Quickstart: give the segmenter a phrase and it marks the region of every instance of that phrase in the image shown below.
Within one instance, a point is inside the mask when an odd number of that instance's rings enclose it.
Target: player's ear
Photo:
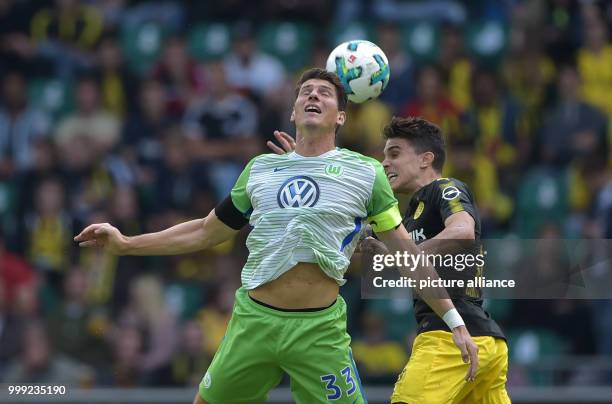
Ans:
[[[432,166],[435,156],[432,152],[426,152],[422,154],[421,163],[421,168],[426,168],[430,166]]]
[[[290,118],[290,122],[294,122],[295,120],[295,109],[292,109],[292,112]]]
[[[342,126],[343,126],[346,120],[346,112],[344,111],[339,111],[337,117],[336,124]]]

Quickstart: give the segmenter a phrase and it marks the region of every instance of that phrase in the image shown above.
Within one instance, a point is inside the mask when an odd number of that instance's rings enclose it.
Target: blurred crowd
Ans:
[[[388,56],[392,79],[380,99],[349,107],[348,121],[338,137],[338,145],[380,158],[383,144],[381,129],[391,116],[421,116],[443,127],[450,156],[443,176],[457,177],[472,187],[482,219],[484,238],[612,238],[612,4],[606,1],[538,0],[393,0],[367,1],[285,0],[204,2],[96,0],[6,1],[0,2],[0,381],[8,383],[40,382],[86,386],[180,386],[197,385],[223,336],[246,255],[246,228],[237,238],[210,251],[175,257],[113,257],[96,250],[80,250],[71,239],[89,222],[110,222],[127,235],[156,231],[188,219],[203,217],[228,193],[247,160],[266,150],[265,143],[276,129],[294,133],[289,121],[296,79],[305,67],[324,66],[329,51],[343,40],[363,38],[376,42]],[[511,337],[510,385],[611,383],[611,377],[580,368],[543,376],[528,367],[547,355],[612,355],[612,303],[576,301],[490,301],[487,306]],[[356,358],[365,383],[392,383],[408,358],[415,327],[410,300],[361,300],[359,278],[352,275],[342,291],[349,305],[349,326]]]

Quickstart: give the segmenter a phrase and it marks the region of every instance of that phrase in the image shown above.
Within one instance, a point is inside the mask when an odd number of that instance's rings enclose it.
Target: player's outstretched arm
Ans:
[[[174,226],[159,232],[145,234],[134,236],[125,236],[115,227],[108,223],[101,223],[89,225],[78,235],[74,239],[82,247],[102,247],[111,254],[120,255],[173,255],[187,253],[209,248],[231,238],[238,231],[229,227],[217,218],[214,210],[205,218],[192,220]]]
[[[452,331],[453,336],[453,340],[460,350],[464,363],[471,363],[466,375],[465,380],[470,381],[474,379],[478,366],[478,347],[474,342],[465,325],[461,317],[455,308],[453,303],[444,288],[436,288],[431,292],[428,290],[417,291],[419,295],[432,309],[436,314],[442,318]],[[398,251],[403,254],[404,251],[416,255],[420,253],[419,249],[413,241],[409,239],[409,235],[402,224],[396,229],[377,233],[377,237],[389,248],[389,253],[394,254]],[[428,264],[418,268],[408,274],[418,282],[422,279],[438,279],[439,277],[435,269]]]
[[[282,154],[289,153],[295,150],[296,143],[294,139],[288,134],[284,132],[280,131],[274,131],[274,135],[276,139],[280,146],[280,147],[271,141],[267,141],[267,145],[274,153],[282,155]]]

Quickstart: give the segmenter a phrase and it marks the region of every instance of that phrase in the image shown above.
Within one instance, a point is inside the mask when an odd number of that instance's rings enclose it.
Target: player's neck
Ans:
[[[300,155],[306,157],[313,157],[321,155],[335,148],[335,134],[332,135],[328,134],[309,134],[308,136],[304,136],[301,132],[296,132],[296,143],[295,152]]]
[[[441,174],[431,169],[429,169],[422,174],[424,175],[419,176],[416,181],[416,188],[415,192],[419,190],[425,186],[440,178],[441,178]]]

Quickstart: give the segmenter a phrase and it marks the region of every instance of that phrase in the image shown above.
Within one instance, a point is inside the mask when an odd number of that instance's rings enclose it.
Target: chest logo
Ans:
[[[442,198],[449,201],[454,199],[458,197],[461,193],[456,187],[452,186],[447,186],[442,192]]]
[[[424,210],[425,205],[423,201],[419,201],[418,205],[414,213],[413,218],[415,220],[416,220],[420,217]]]
[[[330,164],[328,164],[325,168],[325,172],[327,175],[336,176],[341,176],[343,171],[342,166]]]
[[[319,188],[316,182],[311,178],[307,176],[296,176],[288,179],[283,183],[278,192],[277,197],[277,201],[280,208],[287,208],[311,207],[316,204],[319,198]]]

